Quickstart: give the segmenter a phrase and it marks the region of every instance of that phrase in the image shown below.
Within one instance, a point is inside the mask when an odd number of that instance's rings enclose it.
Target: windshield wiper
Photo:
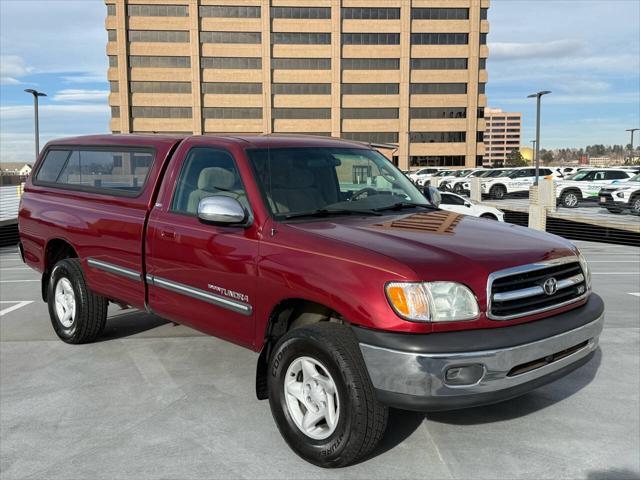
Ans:
[[[388,206],[373,209],[373,211],[378,212],[386,211],[391,210],[400,210],[406,208],[413,208],[418,207],[427,209],[431,210],[435,210],[438,208],[430,204],[423,204],[411,202],[399,202]]]
[[[343,209],[327,209],[323,208],[312,211],[302,212],[297,212],[285,215],[285,219],[290,219],[308,217],[325,217],[335,215],[355,215],[360,214],[380,216],[381,215],[377,210]]]

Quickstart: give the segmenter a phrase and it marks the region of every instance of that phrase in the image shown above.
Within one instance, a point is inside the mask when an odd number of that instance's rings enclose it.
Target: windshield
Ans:
[[[438,172],[431,176],[436,177],[442,177],[451,175],[454,171],[452,170],[445,170]]]
[[[257,149],[246,151],[256,174],[256,178],[272,214],[277,218],[286,218],[314,212],[325,216],[348,213],[371,213],[400,204],[430,205],[418,188],[382,155],[378,151],[356,148],[303,147],[299,148]]]
[[[636,175],[630,178],[629,181],[634,182],[640,182],[640,174],[636,174]]]
[[[568,180],[577,181],[585,180],[585,181],[589,180],[593,180],[598,172],[594,170],[583,170],[568,178]]]
[[[473,177],[482,177],[486,175],[487,171],[485,170],[481,170],[473,172],[468,176]]]

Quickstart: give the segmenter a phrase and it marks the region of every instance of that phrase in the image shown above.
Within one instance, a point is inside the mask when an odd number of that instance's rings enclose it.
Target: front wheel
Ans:
[[[498,185],[493,187],[492,187],[490,191],[490,195],[493,199],[500,200],[504,199],[506,195],[506,189],[504,186]]]
[[[631,208],[631,213],[636,215],[640,215],[640,196],[639,196],[632,198],[630,202]]]
[[[333,323],[325,322],[289,331],[277,344],[270,360],[269,377],[269,398],[272,414],[283,437],[290,447],[301,457],[311,463],[326,468],[341,467],[354,463],[366,456],[376,447],[383,435],[387,419],[387,408],[378,402],[357,343],[349,327]]]
[[[561,205],[568,208],[574,208],[578,207],[581,200],[581,195],[578,193],[573,191],[564,192],[561,196],[560,201]]]

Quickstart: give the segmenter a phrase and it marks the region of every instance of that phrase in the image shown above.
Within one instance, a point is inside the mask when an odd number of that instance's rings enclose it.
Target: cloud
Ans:
[[[514,60],[512,59],[526,60],[534,58],[555,58],[572,56],[584,49],[585,43],[579,40],[563,39],[537,43],[494,42],[489,44],[490,56],[493,60]]]
[[[33,71],[33,68],[26,64],[22,57],[15,55],[2,55],[0,58],[0,83],[3,85],[17,85],[21,83],[19,78],[27,75]]]
[[[81,84],[86,83],[98,83],[107,81],[107,70],[100,74],[84,72],[79,72],[75,75],[71,76],[63,76],[62,80],[67,83],[77,83]]]
[[[76,104],[70,105],[40,104],[39,111],[43,117],[48,114],[58,115],[61,114],[97,114],[109,113],[109,106],[106,104]],[[27,118],[31,118],[33,114],[33,105],[14,105],[10,106],[0,106],[0,117],[2,121],[9,120],[15,120]]]
[[[109,90],[97,90],[75,89],[64,89],[56,93],[53,98],[56,101],[76,101],[83,102],[88,101],[92,102],[99,101],[107,101],[109,94]]]

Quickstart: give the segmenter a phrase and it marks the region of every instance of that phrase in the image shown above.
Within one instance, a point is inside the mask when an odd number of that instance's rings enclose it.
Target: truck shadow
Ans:
[[[136,310],[131,310],[130,312],[126,312],[115,315],[109,315],[103,332],[96,342],[102,342],[131,336],[145,332],[167,324],[172,322],[168,321],[152,314]]]
[[[454,411],[432,412],[427,415],[428,419],[435,422],[457,425],[476,425],[503,421],[521,417],[546,408],[567,398],[584,388],[592,382],[600,365],[602,357],[601,349],[598,349],[590,361],[577,370],[558,380],[522,396],[509,400],[500,403]]]

